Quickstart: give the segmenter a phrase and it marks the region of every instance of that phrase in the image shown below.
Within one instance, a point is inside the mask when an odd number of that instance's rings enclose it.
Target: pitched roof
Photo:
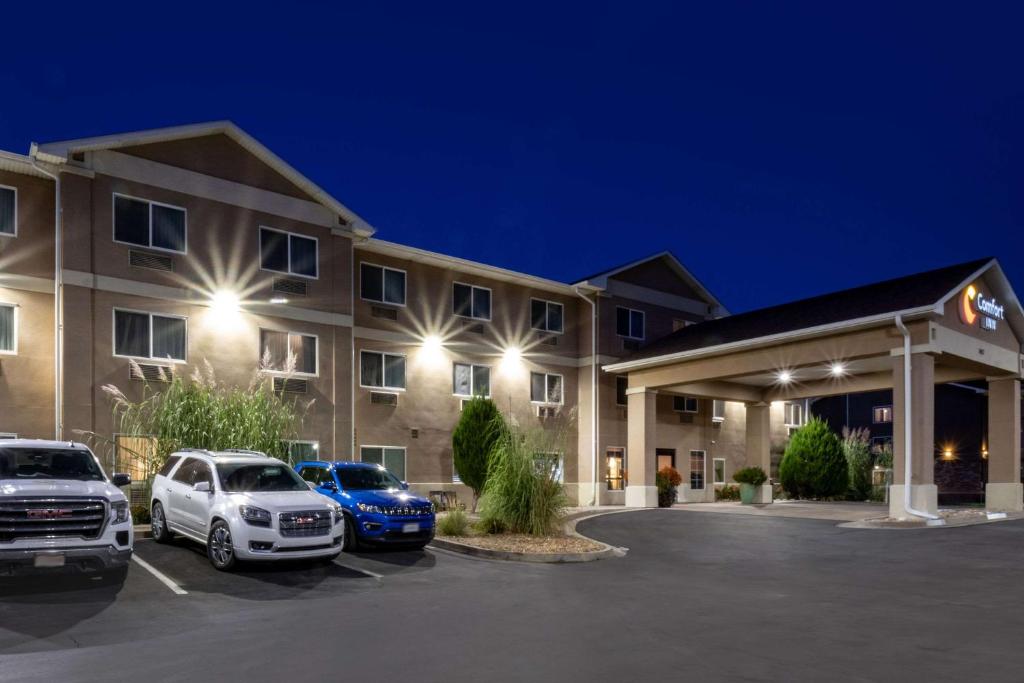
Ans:
[[[711,347],[754,340],[797,331],[823,327],[845,322],[934,307],[952,292],[960,288],[996,262],[994,258],[985,258],[827,294],[695,324],[676,331],[652,343],[620,363],[612,364],[609,368],[628,365],[634,362]]]
[[[363,236],[371,236],[375,230],[359,216],[294,168],[257,140],[230,121],[222,120],[94,137],[44,143],[32,143],[31,156],[50,163],[65,163],[73,153],[106,149],[115,149],[132,146],[222,134],[230,138],[307,193],[316,201],[344,219],[352,231]]]
[[[708,302],[721,313],[728,314],[727,310],[721,303],[682,263],[672,252],[666,250],[643,258],[618,265],[570,282],[577,286],[589,285],[604,289],[608,278],[648,262],[663,259],[682,280],[688,284]]]

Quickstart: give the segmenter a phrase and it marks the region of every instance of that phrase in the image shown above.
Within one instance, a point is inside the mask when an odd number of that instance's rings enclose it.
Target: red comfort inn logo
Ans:
[[[959,315],[963,323],[967,325],[973,325],[980,320],[980,327],[989,330],[995,330],[997,321],[1004,319],[1004,307],[993,298],[987,297],[973,284],[965,289],[960,298]]]

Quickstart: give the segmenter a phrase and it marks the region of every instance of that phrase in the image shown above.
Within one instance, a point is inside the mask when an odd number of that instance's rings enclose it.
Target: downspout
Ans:
[[[942,524],[943,520],[939,517],[930,513],[913,508],[911,500],[912,462],[912,427],[911,336],[902,319],[902,314],[897,314],[895,318],[895,325],[904,338],[904,440],[905,462],[904,505],[907,512],[913,515],[928,520],[928,524]]]
[[[63,297],[61,201],[61,182],[59,173],[52,173],[39,166],[34,157],[31,162],[34,169],[53,180],[55,184],[54,234],[55,239],[54,279],[54,439],[60,441],[63,434]]]
[[[592,361],[591,386],[591,402],[592,414],[591,418],[592,482],[592,494],[590,506],[596,506],[598,502],[598,475],[597,471],[598,463],[598,425],[599,409],[598,404],[597,367],[598,363],[597,352],[597,337],[598,333],[597,322],[597,311],[596,302],[584,295],[576,288],[576,293],[590,305],[592,314],[591,327],[591,357]]]
[[[354,233],[350,242],[350,314],[351,318],[350,331],[350,420],[349,461],[356,461],[356,421],[355,398],[356,372],[355,349],[355,296],[354,292],[355,286],[355,241],[356,237]]]

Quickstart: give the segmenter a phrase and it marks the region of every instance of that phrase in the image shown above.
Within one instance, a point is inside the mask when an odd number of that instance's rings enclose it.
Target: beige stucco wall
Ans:
[[[13,433],[25,438],[54,438],[53,298],[50,294],[0,287],[0,303],[16,304],[17,351],[14,355],[0,354],[0,432]]]

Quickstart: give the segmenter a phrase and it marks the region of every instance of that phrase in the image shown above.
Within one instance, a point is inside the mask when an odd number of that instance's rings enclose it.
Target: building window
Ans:
[[[892,422],[892,408],[891,404],[886,406],[873,407],[873,424],[884,424]]]
[[[361,351],[360,382],[362,387],[405,390],[406,386],[406,357],[401,355],[370,351]]]
[[[297,333],[260,329],[261,366],[264,371],[315,376],[318,372],[318,340],[316,336]]]
[[[697,398],[688,396],[673,396],[673,408],[676,412],[689,413],[698,413],[699,409],[699,403]]]
[[[406,273],[400,270],[366,263],[362,263],[360,271],[361,275],[361,297],[366,300],[389,304],[404,306],[406,302]]]
[[[606,452],[606,473],[607,489],[611,491],[619,491],[624,490],[625,480],[625,457],[623,448],[615,447],[617,448],[608,448]]]
[[[11,236],[17,236],[17,192],[16,188],[5,186],[0,186],[0,235]]]
[[[0,304],[0,354],[17,354],[17,307],[12,304]]]
[[[726,461],[722,458],[713,458],[713,484],[724,484],[726,480],[725,477],[725,469]]]
[[[119,356],[152,360],[167,360],[185,362],[187,358],[187,322],[185,317],[169,316],[142,312],[114,309],[114,355]]]
[[[406,449],[401,447],[373,446],[362,446],[360,451],[362,462],[382,465],[401,481],[406,481]]]
[[[693,490],[703,490],[705,486],[705,451],[701,450],[690,450],[690,488]]]
[[[318,240],[315,238],[265,227],[260,227],[260,238],[261,268],[268,271],[311,278],[318,278]]]
[[[455,363],[453,367],[453,395],[462,396],[468,397],[475,396],[490,397],[490,367],[460,363]]]
[[[531,299],[531,320],[532,328],[549,332],[560,333],[564,332],[564,308],[562,304],[545,300],[535,299]]]
[[[484,320],[491,320],[491,289],[459,283],[453,283],[453,311],[456,316]]]
[[[156,249],[180,253],[186,253],[186,210],[180,207],[114,194],[114,241]]]
[[[563,454],[552,452],[540,452],[534,454],[534,469],[537,474],[546,477],[551,481],[561,483],[564,479],[564,459]]]
[[[892,448],[892,436],[877,436],[871,438],[871,444],[872,452],[876,453],[887,448]]]
[[[712,418],[713,422],[723,422],[725,419],[725,400],[714,400],[712,403],[713,412],[712,413]]]
[[[628,385],[628,376],[618,376],[616,379],[616,404],[620,406],[626,406],[628,403],[627,393]]]
[[[563,376],[558,374],[550,374],[531,372],[531,402],[538,403],[562,404],[563,400]]]
[[[643,311],[622,307],[616,307],[616,316],[617,334],[623,337],[640,340],[644,339],[645,333],[645,315]]]
[[[319,442],[314,440],[286,440],[284,443],[289,463],[293,465],[299,462],[305,461],[316,460],[319,458]]]
[[[804,423],[804,418],[803,403],[786,403],[784,406],[784,417],[785,425],[789,427],[801,427]]]

